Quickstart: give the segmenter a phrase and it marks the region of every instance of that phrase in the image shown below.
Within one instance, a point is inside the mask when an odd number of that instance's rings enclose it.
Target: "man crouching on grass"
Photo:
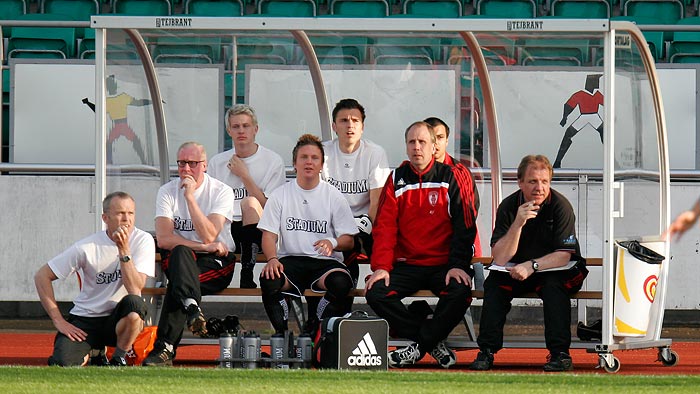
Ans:
[[[78,366],[87,364],[92,349],[104,350],[104,346],[117,346],[108,364],[114,366],[126,366],[125,353],[130,350],[139,333],[143,330],[147,307],[140,294],[148,276],[153,277],[155,272],[155,244],[152,235],[134,227],[135,213],[135,202],[129,194],[122,192],[113,192],[104,199],[102,219],[107,227],[106,231],[100,231],[77,242],[42,266],[34,277],[37,290],[41,303],[58,331],[55,339],[53,352],[48,361],[49,365]],[[59,278],[66,278],[73,274],[79,275],[80,291],[67,319],[62,316],[55,298],[52,282]]]

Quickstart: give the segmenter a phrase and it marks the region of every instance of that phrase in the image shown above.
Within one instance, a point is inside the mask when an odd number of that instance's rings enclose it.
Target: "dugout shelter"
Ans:
[[[633,23],[606,19],[496,19],[473,17],[447,19],[393,17],[372,19],[332,17],[299,18],[170,16],[166,17],[129,17],[101,14],[90,19],[94,33],[96,129],[96,206],[109,191],[134,188],[133,169],[149,174],[151,180],[138,182],[139,188],[156,189],[174,174],[174,156],[179,143],[193,139],[204,143],[210,155],[229,147],[223,127],[224,108],[241,101],[255,106],[262,125],[257,141],[277,151],[291,165],[290,148],[301,133],[315,133],[325,140],[333,138],[330,115],[334,102],[345,97],[356,97],[369,111],[364,136],[386,147],[392,167],[403,159],[403,131],[411,122],[435,115],[452,125],[449,153],[471,167],[481,183],[482,203],[492,215],[480,220],[481,229],[491,226],[496,208],[504,194],[504,179],[524,154],[539,153],[558,157],[566,132],[573,135],[554,177],[564,182],[574,179],[578,188],[564,192],[582,204],[598,205],[598,219],[578,215],[578,220],[591,221],[582,235],[585,256],[604,258],[598,277],[602,291],[602,341],[582,346],[600,355],[600,366],[613,373],[621,367],[613,351],[658,347],[661,361],[672,366],[678,357],[670,349],[671,341],[660,337],[670,257],[663,262],[655,285],[655,296],[646,333],[635,337],[613,336],[616,241],[636,239],[665,256],[670,256],[669,243],[660,237],[670,222],[668,151],[663,107],[653,57],[641,32]],[[110,99],[120,94],[152,100],[148,110],[136,113],[129,109],[129,124],[146,153],[134,155],[134,142],[109,135],[113,127],[108,109]],[[600,91],[603,104],[572,100],[576,93],[592,96]],[[102,227],[99,215],[95,214],[95,227]],[[216,118],[214,127],[206,122]]]

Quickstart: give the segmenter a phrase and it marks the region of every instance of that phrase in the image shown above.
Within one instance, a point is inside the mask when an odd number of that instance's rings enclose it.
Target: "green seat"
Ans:
[[[113,0],[113,4],[112,9],[113,13],[122,15],[143,16],[167,16],[171,14],[171,3],[167,0]]]
[[[368,40],[366,37],[354,36],[317,36],[311,35],[309,38],[313,46],[320,64],[343,64],[348,65],[365,63],[368,44]],[[303,54],[300,47],[298,48],[293,58],[296,63],[304,64],[308,63]]]
[[[390,15],[390,6],[386,0],[332,0],[329,7],[331,15],[334,15],[344,17],[385,17]]]
[[[668,47],[668,61],[674,63],[698,63],[700,59],[700,32],[690,31],[675,31]],[[693,25],[700,26],[700,16],[696,16],[694,17],[687,17],[678,21],[677,25]]]
[[[258,0],[258,14],[263,15],[289,17],[313,17],[317,15],[316,3],[312,0]]]
[[[645,30],[641,30],[655,59],[658,60],[665,58],[664,51],[665,41],[670,41],[673,36],[673,31],[666,32]],[[611,18],[611,20],[624,20],[631,21],[638,25],[662,24],[655,17],[643,16],[619,16]]]
[[[242,0],[187,0],[185,4],[185,13],[200,16],[221,16],[225,17],[236,16],[243,16],[245,7]]]
[[[608,1],[602,0],[555,0],[551,3],[550,12],[552,16],[571,18],[602,18],[606,19],[610,17],[610,5]]]
[[[360,65],[360,56],[359,49],[354,46],[322,46],[318,47],[314,47],[319,64],[326,65]],[[307,64],[307,61],[304,57],[301,61],[302,64]]]
[[[0,0],[0,20],[10,20],[17,19],[21,16],[27,14],[27,6],[25,0]],[[2,33],[4,37],[8,37],[10,33],[11,28],[3,26],[2,29]]]
[[[214,55],[211,46],[196,44],[156,44],[153,49],[151,54],[155,63],[175,63],[198,64],[210,64],[214,63],[213,59]]]
[[[460,0],[405,0],[403,4],[403,14],[415,17],[427,17],[450,18],[458,18],[462,16],[462,4]]]
[[[130,44],[119,45],[114,43],[109,43],[107,49],[107,61],[138,60],[138,55],[134,47]],[[88,27],[85,31],[84,37],[79,41],[77,49],[77,56],[81,59],[95,59],[95,30]]]
[[[477,4],[477,14],[497,18],[535,18],[537,14],[537,6],[533,0],[479,0]]]
[[[288,64],[288,52],[284,45],[290,40],[283,38],[268,38],[240,37],[236,40],[234,52],[237,55],[230,58],[228,68],[234,71],[236,84],[236,96],[243,100],[245,89],[245,72],[247,66],[260,65],[284,65]]]
[[[157,38],[152,49],[152,56],[154,60],[161,63],[171,61],[179,63],[217,63],[222,62],[223,38],[214,36],[208,37],[194,36],[196,37],[172,36],[163,36]]]
[[[8,58],[42,58],[65,59],[74,57],[76,37],[75,28],[55,27],[11,27],[11,35],[8,41]]]
[[[41,0],[40,7],[41,13],[47,13],[62,14],[71,16],[72,20],[89,21],[91,15],[99,14],[100,6],[97,0]]]
[[[433,65],[439,56],[440,40],[431,38],[406,36],[398,37],[385,37],[374,38],[370,50],[372,63],[382,65],[404,65],[408,64],[417,65]]]
[[[623,16],[642,17],[649,18],[655,20],[657,24],[675,24],[684,17],[685,13],[683,3],[678,0],[667,0],[663,1],[645,0],[626,0],[622,6]]]
[[[554,65],[577,66],[588,64],[589,60],[589,55],[588,40],[550,39],[527,39],[519,46],[519,57],[521,65]]]

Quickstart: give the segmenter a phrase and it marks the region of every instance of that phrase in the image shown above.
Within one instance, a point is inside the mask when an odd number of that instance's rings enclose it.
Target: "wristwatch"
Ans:
[[[539,270],[539,264],[536,260],[532,259],[531,261],[532,263],[532,267],[534,272],[540,271]]]
[[[129,255],[119,256],[119,261],[123,263],[127,263],[131,261],[131,256]]]

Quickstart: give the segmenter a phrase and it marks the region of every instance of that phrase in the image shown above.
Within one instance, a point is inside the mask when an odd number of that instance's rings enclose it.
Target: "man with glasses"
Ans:
[[[233,148],[212,157],[209,163],[208,174],[230,186],[234,192],[234,216],[231,228],[232,236],[241,254],[240,288],[256,288],[253,271],[262,242],[262,233],[257,227],[269,194],[275,189],[286,182],[284,163],[280,155],[256,142],[256,136],[259,130],[257,117],[252,107],[244,104],[232,106],[225,114],[226,132],[231,136]]]
[[[182,337],[185,323],[194,334],[206,335],[206,321],[199,306],[202,296],[218,292],[229,286],[233,275],[235,258],[233,253],[235,248],[229,229],[233,215],[234,196],[230,187],[206,174],[207,164],[206,152],[203,146],[194,142],[186,142],[178,148],[177,159],[179,177],[160,187],[157,197],[155,225],[158,247],[164,250],[162,267],[169,281],[158,326],[156,344],[142,364],[154,366],[172,365],[176,348]]]

